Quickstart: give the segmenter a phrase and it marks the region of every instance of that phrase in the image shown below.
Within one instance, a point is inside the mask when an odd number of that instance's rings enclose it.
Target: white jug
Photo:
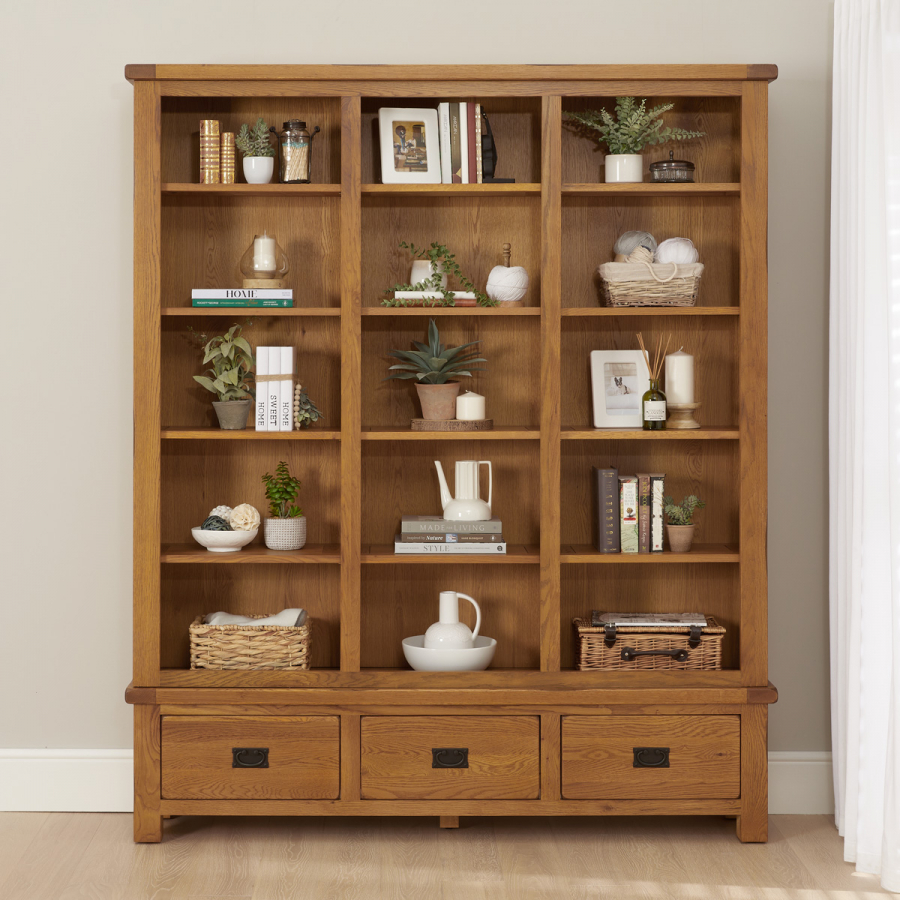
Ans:
[[[444,520],[471,521],[489,520],[492,516],[491,508],[492,496],[492,467],[490,461],[465,460],[456,462],[455,479],[456,497],[452,497],[440,461],[435,461],[439,482]],[[479,498],[479,465],[487,465],[489,473],[489,495],[487,503]]]
[[[470,649],[474,647],[474,639],[478,636],[481,622],[481,612],[478,603],[470,596],[464,593],[451,591],[442,591],[439,595],[439,622],[432,624],[427,630],[424,636],[424,647],[430,649]],[[459,597],[466,599],[476,608],[476,623],[474,633],[464,624],[459,621]]]

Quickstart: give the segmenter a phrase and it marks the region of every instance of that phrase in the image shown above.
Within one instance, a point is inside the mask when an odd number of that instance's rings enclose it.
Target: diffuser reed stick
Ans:
[[[645,360],[650,378],[649,390],[643,394],[642,403],[642,424],[643,430],[665,430],[667,413],[666,402],[666,397],[659,389],[659,377],[670,341],[670,335],[666,335],[664,346],[662,335],[658,336],[651,366],[651,360],[641,333],[637,333],[638,342]]]

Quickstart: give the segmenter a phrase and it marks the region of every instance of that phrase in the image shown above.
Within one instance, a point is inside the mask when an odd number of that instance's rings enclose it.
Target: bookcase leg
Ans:
[[[440,816],[440,828],[445,829],[459,828],[459,816]]]
[[[160,842],[162,838],[162,817],[160,813],[160,718],[158,706],[136,705],[134,709],[134,841],[142,843]]]
[[[767,842],[768,810],[767,735],[767,719],[768,707],[762,703],[743,707],[741,719],[741,811],[736,824],[738,838],[742,842]]]

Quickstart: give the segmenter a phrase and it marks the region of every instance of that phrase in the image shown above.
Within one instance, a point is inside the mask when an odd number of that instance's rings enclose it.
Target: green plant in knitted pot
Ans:
[[[704,508],[707,504],[694,494],[685,497],[681,504],[676,504],[671,496],[664,497],[663,505],[666,518],[666,530],[669,543],[669,547],[672,552],[688,552],[692,544],[694,533],[693,515],[695,510]]]
[[[274,550],[297,550],[302,548],[306,541],[307,525],[303,510],[294,502],[301,487],[301,481],[290,474],[288,464],[284,461],[280,461],[274,475],[267,473],[261,477],[265,487],[266,498],[269,502],[269,511],[271,518],[266,518],[264,526],[264,538],[267,548]]]

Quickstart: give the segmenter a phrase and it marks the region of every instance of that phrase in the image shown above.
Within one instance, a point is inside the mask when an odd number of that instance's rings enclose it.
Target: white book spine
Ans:
[[[436,291],[395,291],[395,299],[434,299],[443,298],[443,294]],[[468,299],[472,300],[476,299],[475,293],[466,291],[451,291],[450,293],[454,299]]]
[[[266,299],[275,300],[290,300],[293,296],[293,289],[207,289],[192,289],[192,299],[227,299],[262,300]]]
[[[461,183],[465,184],[469,182],[469,157],[468,130],[468,103],[459,103],[460,111],[460,141],[461,163]]]
[[[664,482],[663,477],[651,476],[651,552],[663,552],[664,516]]]
[[[274,432],[279,431],[280,381],[276,380],[267,381],[267,403],[266,407],[267,425],[267,431]],[[269,372],[270,376],[281,374],[281,347],[270,348]]]
[[[463,543],[420,542],[405,542],[395,539],[395,554],[445,554],[468,555],[507,554],[507,542]]]
[[[448,184],[452,183],[451,156],[451,139],[449,102],[439,103],[438,110],[439,119],[440,141],[441,175],[442,183]]]
[[[256,387],[255,418],[255,428],[257,432],[268,431],[267,418],[267,398],[269,382],[263,381],[257,381]],[[269,375],[270,347],[256,347],[256,372],[257,378]]]
[[[476,144],[476,183],[480,184],[483,183],[483,168],[482,145],[482,126],[481,105],[476,103],[475,112]]]
[[[292,426],[293,393],[292,388],[293,383],[291,379],[283,379],[280,383],[279,402],[279,431],[292,431]],[[280,357],[280,374],[294,376],[294,347],[282,347]]]

